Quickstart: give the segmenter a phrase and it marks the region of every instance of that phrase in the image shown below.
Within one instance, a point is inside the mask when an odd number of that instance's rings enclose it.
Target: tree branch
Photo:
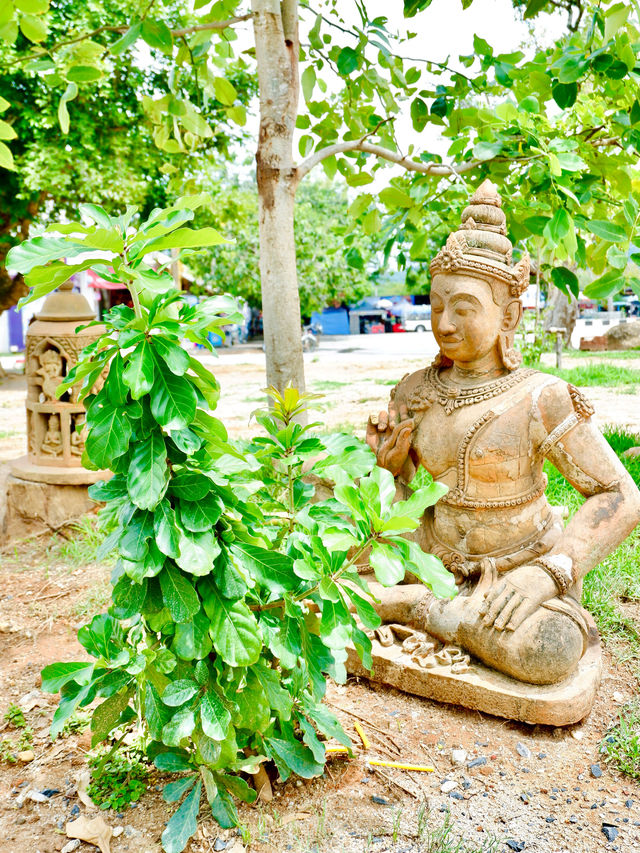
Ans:
[[[131,28],[127,26],[112,26],[104,25],[92,31],[73,38],[61,41],[44,50],[14,59],[9,65],[17,64],[48,56],[63,47],[86,40],[91,39],[104,32],[110,32],[124,34]],[[223,20],[196,25],[171,31],[173,38],[180,38],[199,31],[208,31],[223,30],[235,24],[248,20],[252,17],[252,12],[243,15]]]
[[[297,176],[300,180],[322,161],[334,155],[351,151],[360,151],[371,154],[399,165],[409,171],[413,171],[425,174],[444,176],[451,175],[455,176],[474,169],[485,161],[473,160],[465,162],[455,167],[440,163],[429,163],[419,162],[379,145],[367,142],[367,136],[359,140],[339,143],[328,146],[315,153],[302,162],[296,169]]]

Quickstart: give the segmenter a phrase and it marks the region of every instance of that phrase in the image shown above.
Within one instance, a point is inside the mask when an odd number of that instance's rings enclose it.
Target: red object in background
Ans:
[[[369,333],[374,334],[379,334],[385,332],[385,327],[383,323],[373,324],[370,326]]]
[[[392,331],[393,333],[406,332],[406,330],[400,322],[395,322],[392,327]]]

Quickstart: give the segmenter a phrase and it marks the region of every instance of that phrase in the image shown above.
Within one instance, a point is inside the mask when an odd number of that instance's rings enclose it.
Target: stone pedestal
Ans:
[[[587,716],[592,707],[601,677],[601,650],[598,630],[589,615],[589,636],[587,648],[574,673],[562,682],[541,686],[524,683],[497,672],[472,658],[470,667],[464,672],[456,672],[455,665],[442,664],[426,669],[403,650],[401,642],[397,640],[391,646],[383,646],[375,639],[372,643],[373,672],[365,670],[354,647],[348,650],[347,671],[351,674],[393,687],[408,693],[441,702],[458,705],[497,716],[532,724],[559,726],[575,724]]]
[[[28,329],[26,347],[26,363],[27,395],[26,404],[28,453],[12,463],[7,485],[7,507],[1,535],[4,540],[27,537],[58,529],[78,518],[96,505],[88,498],[88,485],[110,476],[110,471],[88,471],[82,464],[86,426],[84,404],[78,400],[80,385],[74,386],[57,398],[57,388],[77,362],[82,349],[97,338],[104,330],[101,326],[78,329],[83,324],[96,318],[85,298],[73,290],[70,280],[48,296],[42,309]],[[105,378],[101,376],[94,387],[100,387]]]
[[[23,479],[12,474],[7,480],[6,510],[3,528],[0,540],[9,541],[32,537],[55,531],[66,526],[97,506],[88,496],[88,488],[87,484],[64,485],[49,482]]]

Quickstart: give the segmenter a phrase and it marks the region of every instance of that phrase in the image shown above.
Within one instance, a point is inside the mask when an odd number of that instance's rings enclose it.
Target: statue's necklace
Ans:
[[[497,379],[471,387],[460,387],[445,382],[440,376],[441,368],[428,367],[424,384],[409,402],[411,410],[417,411],[429,408],[432,403],[437,401],[444,409],[445,413],[449,415],[458,408],[488,400],[508,390],[521,382],[536,371],[529,369],[518,369]]]

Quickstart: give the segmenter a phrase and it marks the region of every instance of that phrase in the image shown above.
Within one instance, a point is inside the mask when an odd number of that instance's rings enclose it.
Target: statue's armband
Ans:
[[[580,423],[588,421],[594,413],[594,409],[592,405],[582,393],[579,389],[568,383],[567,388],[573,407],[574,411],[568,415],[550,432],[539,448],[539,453],[542,457],[546,457],[549,451],[569,432]]]

